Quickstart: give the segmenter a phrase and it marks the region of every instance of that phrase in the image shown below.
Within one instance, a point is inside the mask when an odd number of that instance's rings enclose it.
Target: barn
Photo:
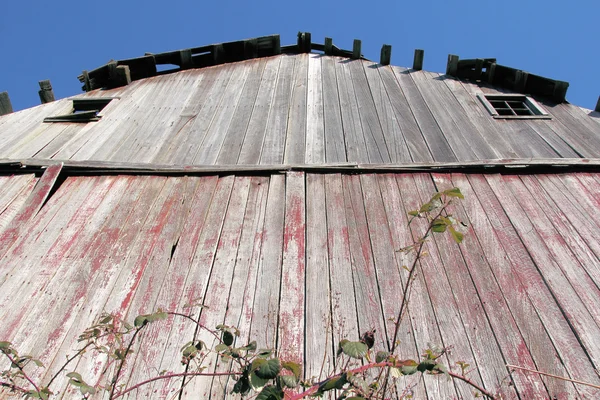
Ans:
[[[568,84],[505,66],[492,59],[463,59],[450,54],[446,74],[423,71],[424,52],[417,49],[411,69],[391,65],[391,47],[383,45],[379,63],[363,58],[360,40],[349,50],[340,49],[329,39],[313,44],[310,33],[299,33],[296,45],[282,46],[277,35],[114,61],[79,76],[84,94],[54,101],[50,82],[41,82],[41,105],[13,113],[6,93],[0,96],[0,194],[0,340],[40,360],[45,367],[27,366],[28,376],[45,386],[52,379],[53,398],[77,398],[79,392],[64,374],[52,378],[81,346],[77,338],[106,312],[128,322],[159,309],[194,316],[204,327],[237,326],[240,346],[252,340],[301,365],[304,379],[323,380],[340,362],[336,354],[341,339],[357,340],[364,332],[375,329],[375,349],[389,350],[407,276],[407,255],[397,250],[412,244],[425,231],[421,220],[409,225],[408,212],[427,202],[433,193],[458,186],[465,199],[452,204],[453,214],[463,222],[464,241],[458,245],[447,235],[430,236],[413,281],[406,316],[399,327],[397,355],[417,360],[429,348],[445,349],[440,361],[458,373],[462,362],[470,381],[503,399],[598,398],[600,350],[600,110],[587,110],[566,102]],[[164,374],[184,374],[191,366],[181,364],[181,347],[190,342],[215,343],[210,333],[173,314],[145,327],[120,375],[120,390]],[[230,366],[210,356],[204,361],[209,377],[159,379],[121,396],[132,398],[232,398],[233,378],[222,375]],[[416,374],[398,379],[396,397],[439,399],[472,398],[477,390],[460,380]],[[89,385],[103,385],[118,363],[103,354],[87,352],[70,364],[66,372],[77,371]],[[526,371],[522,368],[558,376],[563,379]]]

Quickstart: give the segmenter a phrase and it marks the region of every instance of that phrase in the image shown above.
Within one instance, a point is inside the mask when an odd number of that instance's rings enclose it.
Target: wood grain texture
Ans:
[[[325,143],[326,161],[330,163],[333,162],[343,162],[347,160],[346,152],[344,131],[342,123],[340,99],[338,88],[335,64],[339,60],[331,57],[324,57],[321,59],[322,69],[322,74],[323,108]]]
[[[322,64],[322,56],[309,54],[307,93],[306,132],[306,151],[304,159],[306,163],[312,164],[325,163],[326,159],[325,134],[323,83]]]

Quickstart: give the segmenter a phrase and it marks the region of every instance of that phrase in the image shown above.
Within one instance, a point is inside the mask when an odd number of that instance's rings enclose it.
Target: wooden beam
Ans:
[[[521,70],[517,70],[515,74],[515,85],[514,90],[520,93],[524,93],[527,82],[527,81],[529,74],[526,72]]]
[[[355,59],[360,59],[361,57],[361,40],[357,39],[354,39],[353,46],[352,58]]]
[[[7,91],[4,92],[0,92],[0,116],[12,113],[13,111],[12,105]]]
[[[446,74],[452,76],[456,76],[458,69],[459,56],[450,54],[448,56],[448,60],[447,65]]]
[[[80,82],[81,80],[84,84],[83,88],[82,89],[87,92],[91,91],[92,89],[91,83],[90,81],[89,74],[87,70],[85,70],[82,73],[81,77],[80,75]]]
[[[595,109],[596,112],[600,112],[600,96],[599,96]]]
[[[415,49],[414,55],[413,66],[413,70],[418,71],[422,70],[423,66],[424,54],[424,50],[422,49]]]
[[[324,53],[327,55],[333,55],[333,42],[332,38],[327,37],[325,38],[324,47]]]
[[[391,45],[388,45],[384,44],[381,49],[380,58],[380,64],[383,65],[389,65],[391,61],[391,52],[392,48]]]
[[[108,87],[119,87],[128,85],[132,81],[129,66],[125,65],[117,65],[117,61],[113,61],[107,64],[109,73]]]
[[[273,34],[272,39],[273,54],[277,55],[281,54],[281,48],[280,39],[280,35],[274,35]]]
[[[555,84],[553,92],[553,99],[558,102],[562,102],[565,101],[566,97],[566,93],[569,86],[569,82],[559,81],[555,81]]]
[[[493,62],[488,66],[485,79],[489,83],[493,83],[493,82],[495,75],[496,64],[497,63]]]
[[[224,59],[225,54],[224,53],[224,49],[223,44],[216,44],[215,46],[214,44],[212,51],[213,57],[213,61],[215,65],[222,64]]]
[[[258,56],[258,39],[251,39],[244,41],[244,55],[246,59],[250,59],[257,58]]]
[[[192,54],[191,49],[185,49],[187,50],[183,50],[179,51],[179,65],[181,69],[189,69],[193,67],[192,56]]]
[[[55,98],[50,80],[41,80],[43,81],[39,81],[40,90],[38,92],[40,99],[41,103],[43,104],[55,101]]]
[[[298,32],[297,41],[298,53],[310,53],[312,49],[311,37],[311,33],[309,32]]]
[[[484,60],[482,59],[476,59],[476,62],[474,70],[474,79],[479,80],[481,79],[482,74],[483,70]]]

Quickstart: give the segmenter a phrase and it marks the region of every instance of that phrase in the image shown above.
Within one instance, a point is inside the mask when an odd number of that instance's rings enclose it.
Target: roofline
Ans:
[[[334,45],[332,38],[325,38],[324,44],[312,43],[310,32],[299,32],[296,44],[281,47],[279,35],[271,35],[238,41],[215,44],[155,54],[147,53],[143,57],[112,61],[91,71],[85,71],[77,78],[84,84],[82,90],[87,91],[104,88],[113,88],[127,85],[133,81],[150,77],[178,72],[184,70],[211,66],[282,54],[293,54],[310,53],[314,50],[328,55],[345,57],[353,59],[365,59],[361,53],[361,41],[355,38],[352,50],[343,50]],[[563,81],[553,80],[516,69],[497,64],[495,58],[461,60],[455,55],[449,55],[446,74],[462,79],[482,80],[491,84],[526,94],[548,97],[557,102],[564,102],[569,84]],[[380,65],[388,65],[391,60],[391,46],[384,44],[381,50]],[[416,49],[412,70],[421,70],[423,65],[424,50]],[[169,70],[158,71],[157,65],[174,65],[178,67]]]

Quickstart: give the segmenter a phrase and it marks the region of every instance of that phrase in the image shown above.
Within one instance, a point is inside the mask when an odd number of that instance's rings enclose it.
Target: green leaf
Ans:
[[[0,349],[7,349],[11,347],[12,345],[12,343],[7,341],[0,341]]]
[[[367,393],[370,391],[368,382],[360,375],[358,374],[353,374],[349,372],[347,374],[346,372],[347,378],[347,379],[351,384],[354,387],[360,389],[363,393]]]
[[[464,236],[462,233],[455,230],[454,227],[450,226],[449,225],[449,230],[453,238],[457,244],[460,244],[463,240]]]
[[[397,378],[402,376],[403,375],[401,369],[393,367],[390,368],[391,376]]]
[[[436,365],[435,361],[430,359],[426,359],[419,363],[417,369],[421,372],[432,371]]]
[[[342,345],[342,349],[343,353],[353,358],[361,359],[367,354],[368,348],[366,344],[361,342],[352,342],[348,341]]]
[[[419,215],[419,211],[415,210],[411,210],[413,211],[409,211],[408,214],[409,215],[415,217],[417,217]]]
[[[379,363],[384,361],[389,357],[389,353],[385,351],[378,351],[376,354],[376,362]]]
[[[263,360],[264,362],[255,370],[256,376],[257,374],[260,378],[267,379],[274,379],[278,375],[281,370],[281,364],[279,358],[274,358],[269,360]],[[254,361],[253,363],[253,369],[254,367]]]
[[[221,352],[226,351],[224,350],[229,350],[229,346],[228,346],[225,344],[221,343],[221,344],[216,345],[214,349],[215,351],[220,353]]]
[[[141,327],[148,323],[148,316],[146,315],[140,315],[136,317],[134,321],[134,326],[137,327]]]
[[[270,379],[265,379],[260,377],[254,373],[254,372],[250,374],[250,384],[253,390],[258,391],[260,390],[269,383]]]
[[[419,364],[416,361],[412,360],[408,360],[406,361],[405,361],[400,369],[403,375],[411,375],[417,372]]]
[[[444,194],[451,197],[456,197],[462,199],[464,199],[464,197],[459,188],[457,187],[444,191]]]
[[[448,224],[447,223],[446,221],[440,218],[438,218],[432,222],[432,231],[435,232],[445,232]]]
[[[223,343],[227,345],[227,346],[231,346],[233,344],[234,340],[234,336],[230,331],[226,330],[224,331],[223,332],[222,337]]]
[[[324,392],[336,389],[342,389],[346,383],[348,383],[347,379],[346,374],[342,374],[342,375],[334,377],[331,378],[323,382],[320,386],[318,390],[318,393],[324,393]]]
[[[339,356],[343,353],[343,346],[347,343],[349,343],[349,340],[345,339],[342,339],[339,343],[337,352],[336,356],[340,357]]]
[[[262,358],[266,358],[270,356],[272,354],[273,350],[271,349],[259,349],[258,352],[257,356]]]
[[[298,385],[298,380],[295,376],[291,375],[281,375],[278,377],[280,381],[280,386],[284,386],[288,388],[295,389]]]
[[[237,350],[246,351],[254,351],[257,349],[257,345],[256,341],[252,341],[247,345],[240,348]]]
[[[434,205],[430,202],[429,202],[422,205],[419,210],[419,213],[423,213],[432,211],[434,209]]]
[[[282,363],[282,367],[287,370],[293,373],[294,376],[298,379],[300,378],[301,374],[301,366],[297,363],[289,361]]]
[[[250,392],[251,388],[247,375],[243,375],[236,383],[233,388],[233,393],[238,393],[244,396]]]
[[[255,400],[282,400],[283,398],[283,392],[275,387],[276,386],[266,386],[258,395]]]

